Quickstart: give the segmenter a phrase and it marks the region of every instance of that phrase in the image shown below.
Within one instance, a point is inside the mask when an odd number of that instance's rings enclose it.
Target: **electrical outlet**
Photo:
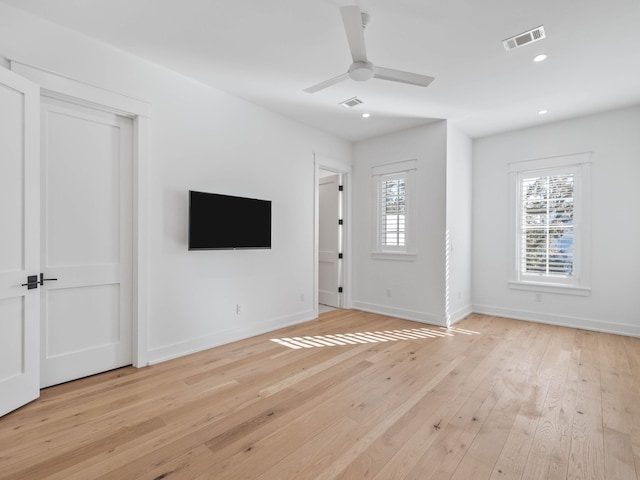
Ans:
[[[540,293],[536,293],[534,298],[535,302],[542,302],[542,295]]]
[[[242,304],[237,304],[236,307],[236,314],[241,314],[243,310],[243,308]]]
[[[300,301],[303,302],[305,301],[305,297],[304,293],[301,293],[300,296]]]

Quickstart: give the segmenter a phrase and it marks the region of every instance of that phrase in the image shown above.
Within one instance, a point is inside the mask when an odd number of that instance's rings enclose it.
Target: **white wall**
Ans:
[[[471,313],[471,260],[472,238],[472,140],[450,122],[447,122],[446,219],[448,238],[448,314],[452,324]]]
[[[445,325],[445,253],[446,151],[447,143],[445,121],[434,123],[359,142],[354,145],[353,180],[353,307],[361,309],[441,325]],[[417,159],[416,185],[415,234],[416,258],[412,260],[392,260],[372,258],[374,235],[374,216],[372,167],[412,159]]]
[[[313,251],[314,171],[313,150],[348,163],[351,158],[351,145],[347,142],[317,131],[165,69],[0,3],[0,55],[60,73],[78,80],[143,100],[151,104],[151,123],[149,179],[149,333],[150,361],[157,361],[308,319],[313,318]],[[273,233],[272,250],[187,252],[187,193],[190,189],[273,200]],[[243,304],[243,314],[235,314],[237,303]]]
[[[479,139],[474,142],[473,177],[473,268],[472,284],[474,311],[545,322],[636,335],[640,335],[640,220],[640,190],[637,185],[640,174],[640,107],[619,110]],[[534,292],[508,289],[508,242],[512,237],[508,229],[508,183],[507,166],[509,162],[572,154],[592,151],[592,228],[591,295],[587,297],[543,293],[541,302],[536,302]]]

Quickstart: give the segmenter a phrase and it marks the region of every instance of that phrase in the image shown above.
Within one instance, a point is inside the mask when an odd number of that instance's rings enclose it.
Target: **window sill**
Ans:
[[[568,295],[583,296],[589,296],[591,292],[590,287],[580,287],[558,284],[547,284],[530,282],[510,281],[508,284],[509,288],[517,290],[522,290],[546,293],[552,293]]]
[[[406,261],[414,261],[417,257],[416,253],[408,252],[379,251],[371,253],[373,259],[389,260]]]

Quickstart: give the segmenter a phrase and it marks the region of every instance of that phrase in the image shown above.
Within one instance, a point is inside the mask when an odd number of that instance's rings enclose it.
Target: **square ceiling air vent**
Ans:
[[[510,38],[503,40],[503,46],[507,51],[541,40],[545,38],[545,31],[543,26],[540,26],[533,29]]]
[[[345,108],[350,108],[354,107],[363,103],[363,101],[356,97],[354,97],[339,103],[339,105],[343,106]]]

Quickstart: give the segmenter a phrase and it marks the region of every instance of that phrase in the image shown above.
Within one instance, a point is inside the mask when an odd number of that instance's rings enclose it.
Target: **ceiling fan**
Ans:
[[[340,9],[353,61],[347,72],[312,86],[305,89],[305,91],[312,94],[349,78],[358,81],[365,81],[375,78],[419,86],[426,87],[433,81],[433,77],[376,66],[367,59],[364,38],[364,30],[370,18],[369,14],[362,12],[358,6],[345,6]]]

